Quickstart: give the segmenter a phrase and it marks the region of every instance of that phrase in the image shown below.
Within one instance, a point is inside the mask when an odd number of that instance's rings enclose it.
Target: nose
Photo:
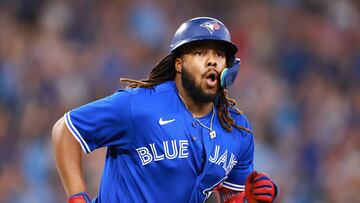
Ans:
[[[215,68],[217,67],[217,63],[216,59],[215,54],[211,53],[208,55],[207,64],[205,64],[209,67],[213,67]]]

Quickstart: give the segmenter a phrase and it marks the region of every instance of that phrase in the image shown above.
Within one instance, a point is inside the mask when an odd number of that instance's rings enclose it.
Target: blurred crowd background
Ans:
[[[230,90],[231,96],[237,100],[239,108],[248,116],[254,128],[256,144],[255,169],[268,172],[281,186],[280,203],[337,203],[360,202],[360,2],[356,0],[285,0],[259,1],[231,0],[227,1],[211,0],[187,1],[149,0],[120,1],[70,0],[66,1],[16,0],[0,0],[0,202],[9,203],[58,203],[66,201],[66,196],[55,167],[51,143],[51,129],[56,120],[71,109],[113,93],[116,89],[126,87],[118,82],[120,77],[139,79],[145,78],[149,72],[163,56],[167,55],[171,39],[178,26],[184,21],[197,16],[211,16],[222,20],[230,29],[233,40],[240,48],[238,55],[242,60],[242,66],[237,80]],[[91,196],[96,195],[104,159],[104,150],[98,150],[85,157],[86,178]]]

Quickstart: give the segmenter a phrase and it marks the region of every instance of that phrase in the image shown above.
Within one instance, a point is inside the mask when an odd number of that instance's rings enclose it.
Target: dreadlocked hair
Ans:
[[[175,74],[176,74],[174,66],[175,66],[175,57],[173,53],[171,53],[159,62],[151,71],[147,79],[140,80],[136,80],[127,78],[120,78],[120,82],[126,83],[130,84],[126,87],[129,88],[151,88],[157,85],[167,81],[174,80],[175,78]]]
[[[170,81],[175,79],[176,72],[174,66],[175,68],[175,59],[178,54],[171,53],[159,62],[151,71],[147,79],[140,80],[136,80],[127,78],[120,78],[120,82],[125,83],[129,83],[126,88],[152,88],[157,85],[167,81]],[[231,116],[229,112],[229,108],[233,110],[238,114],[243,114],[236,106],[237,105],[235,100],[228,97],[228,90],[224,89],[220,91],[220,92],[216,106],[218,109],[217,113],[222,127],[228,132],[232,131],[232,126],[240,130],[243,130],[249,133],[250,129],[237,125],[234,120]]]
[[[228,92],[226,89],[222,89],[219,94],[217,105],[218,112],[217,113],[221,124],[224,129],[229,132],[232,131],[232,127],[234,127],[237,129],[246,131],[248,133],[252,132],[251,131],[251,130],[242,126],[237,125],[234,120],[231,116],[229,112],[229,108],[234,111],[237,115],[243,114],[237,107],[237,102],[233,99],[228,97]]]

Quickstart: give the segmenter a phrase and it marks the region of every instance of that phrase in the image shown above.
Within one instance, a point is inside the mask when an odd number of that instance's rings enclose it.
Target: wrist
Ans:
[[[81,193],[77,193],[73,195],[69,196],[68,201],[68,203],[91,203],[91,201],[87,193],[85,192],[79,192]]]

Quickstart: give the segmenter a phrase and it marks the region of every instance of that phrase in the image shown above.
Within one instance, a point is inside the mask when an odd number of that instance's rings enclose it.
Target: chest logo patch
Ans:
[[[159,119],[159,123],[161,126],[164,125],[168,124],[174,121],[175,121],[175,119],[167,120],[163,120],[162,117]]]

